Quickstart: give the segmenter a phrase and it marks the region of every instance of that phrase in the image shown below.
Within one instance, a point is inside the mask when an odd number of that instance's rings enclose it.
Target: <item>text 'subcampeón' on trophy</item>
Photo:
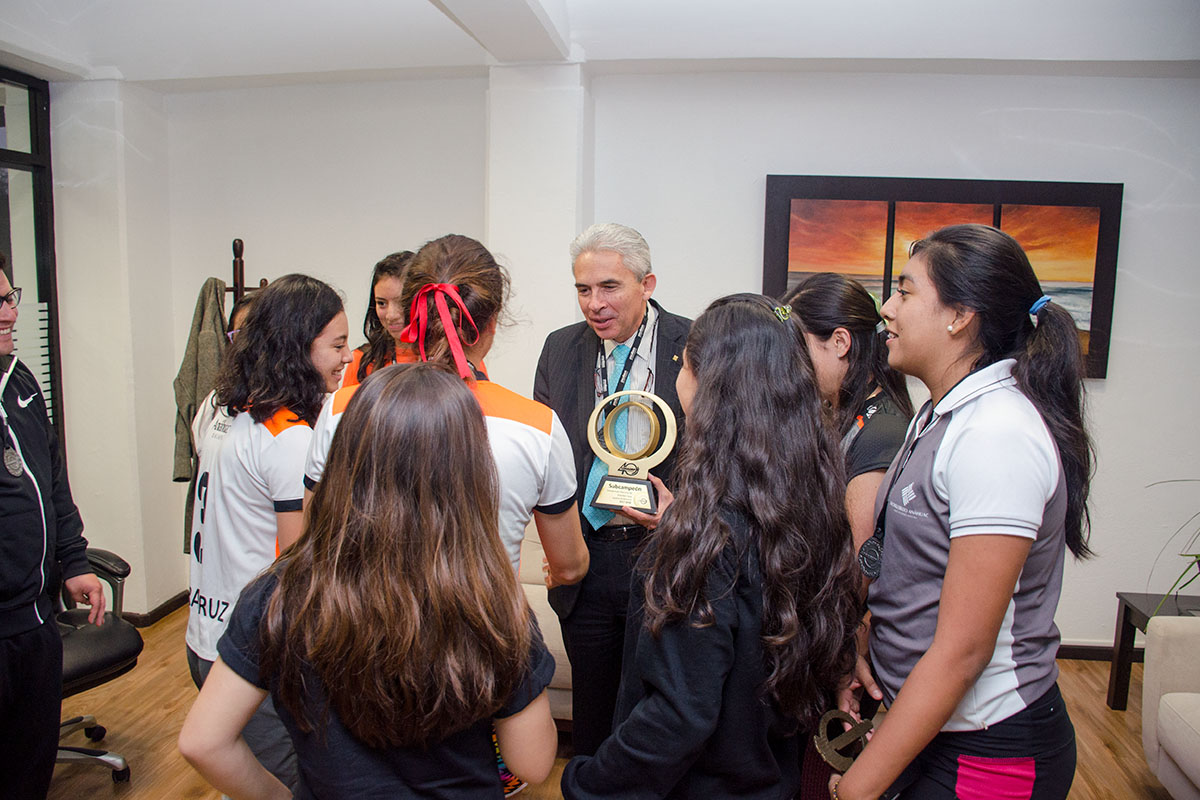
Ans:
[[[591,450],[608,468],[608,475],[604,476],[590,504],[595,507],[619,511],[624,506],[649,514],[657,513],[657,499],[646,473],[667,458],[676,443],[677,425],[673,412],[664,400],[651,393],[638,390],[628,390],[612,394],[594,409],[590,417],[587,430]],[[622,410],[628,416],[636,411],[647,415],[650,425],[650,434],[645,446],[636,451],[626,452],[615,442],[614,427]],[[601,414],[607,412],[602,430],[598,427]]]

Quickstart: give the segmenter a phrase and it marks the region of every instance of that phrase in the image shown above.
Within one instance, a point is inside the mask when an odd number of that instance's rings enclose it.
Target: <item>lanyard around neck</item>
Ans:
[[[648,307],[632,344],[623,369],[619,376],[616,387],[612,392],[608,392],[608,385],[607,356],[604,352],[603,343],[601,343],[600,362],[601,384],[603,391],[611,394],[623,391],[628,381],[638,349],[646,329],[649,316]]]
[[[918,422],[914,427],[913,435],[911,440],[906,439],[903,452],[897,463],[883,497],[882,505],[877,518],[874,533],[861,546],[857,555],[860,568],[866,577],[873,580],[879,577],[881,573],[886,517],[891,494],[900,476],[916,448],[922,434],[929,430],[941,417],[935,415],[933,407],[930,405],[929,418],[922,424]]]

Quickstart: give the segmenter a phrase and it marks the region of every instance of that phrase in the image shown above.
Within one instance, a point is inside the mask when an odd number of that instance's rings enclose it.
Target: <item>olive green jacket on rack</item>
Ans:
[[[224,311],[225,283],[217,278],[208,278],[200,290],[183,359],[173,385],[177,411],[175,422],[175,443],[173,480],[177,482],[189,481],[189,491],[184,514],[184,553],[190,553],[190,530],[194,493],[195,468],[198,460],[191,439],[191,425],[200,404],[212,390],[226,345]]]

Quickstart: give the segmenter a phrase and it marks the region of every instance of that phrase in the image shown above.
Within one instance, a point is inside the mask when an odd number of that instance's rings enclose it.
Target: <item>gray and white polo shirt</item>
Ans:
[[[928,403],[910,424],[907,440],[885,477],[876,513],[885,499],[888,504],[881,576],[870,587],[869,604],[872,614],[871,653],[876,673],[889,704],[894,700],[904,681],[933,641],[951,538],[972,535],[1011,535],[1035,539],[1005,615],[990,661],[942,730],[952,731],[980,730],[1012,716],[1044,694],[1057,679],[1056,653],[1060,634],[1053,620],[1061,590],[1065,548],[1066,486],[1056,444],[1037,410],[1016,386],[1012,360],[1004,360],[974,372],[953,388],[931,411]],[[893,483],[893,472],[903,463],[903,470]]]

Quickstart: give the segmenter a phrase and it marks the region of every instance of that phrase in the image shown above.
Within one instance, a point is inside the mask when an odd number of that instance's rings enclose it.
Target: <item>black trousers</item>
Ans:
[[[588,541],[590,564],[571,614],[561,622],[565,646],[572,671],[572,739],[575,755],[593,755],[599,746],[611,733],[622,668],[622,660],[633,565],[640,538],[615,542]]]
[[[30,631],[0,640],[0,752],[4,755],[5,773],[0,782],[3,796],[12,800],[45,800],[56,760],[60,722],[62,686],[62,644],[56,622],[52,619]]]
[[[1076,745],[1074,728],[1056,683],[1044,695],[1022,711],[984,730],[964,732],[941,732],[931,741],[883,797],[903,800],[974,800],[978,798],[1012,798],[1016,800],[1066,800],[1074,777],[1076,764]]]

